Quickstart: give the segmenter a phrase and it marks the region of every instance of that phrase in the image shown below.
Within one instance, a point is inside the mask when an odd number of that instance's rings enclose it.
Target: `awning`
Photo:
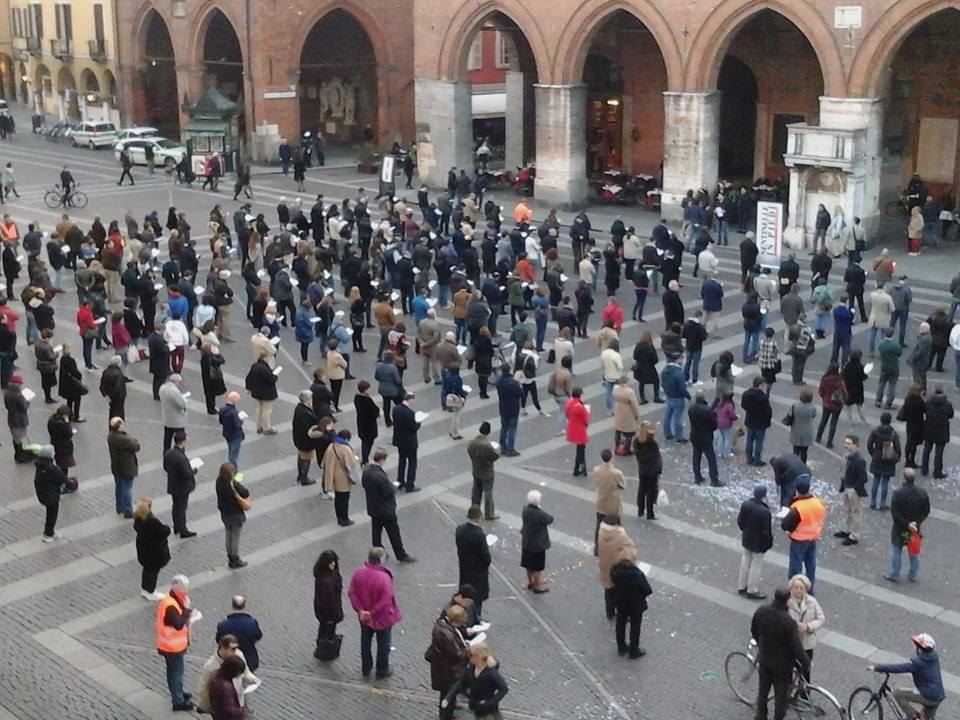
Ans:
[[[504,117],[506,108],[506,92],[498,92],[496,93],[476,93],[472,95],[472,116],[475,118],[491,118]]]

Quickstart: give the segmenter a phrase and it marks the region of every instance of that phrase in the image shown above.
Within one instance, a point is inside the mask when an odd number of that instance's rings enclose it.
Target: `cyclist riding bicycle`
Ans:
[[[76,183],[71,173],[68,169],[66,165],[63,165],[60,174],[60,185],[63,192],[63,196],[65,201],[68,199]]]
[[[921,633],[911,637],[916,649],[916,655],[909,662],[897,664],[881,664],[868,666],[869,670],[890,674],[907,673],[912,674],[916,689],[908,688],[893,689],[893,696],[907,718],[915,718],[915,705],[922,706],[927,720],[933,720],[938,707],[945,697],[938,655],[935,651],[935,641],[929,634]]]

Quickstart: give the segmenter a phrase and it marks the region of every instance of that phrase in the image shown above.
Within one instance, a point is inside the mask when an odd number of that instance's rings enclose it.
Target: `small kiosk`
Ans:
[[[239,132],[239,117],[242,107],[225,96],[215,87],[209,87],[196,104],[185,103],[184,110],[190,118],[183,130],[181,140],[188,149],[194,171],[198,175],[202,175],[203,158],[215,152],[223,159],[223,173],[234,172],[238,165],[241,143]]]

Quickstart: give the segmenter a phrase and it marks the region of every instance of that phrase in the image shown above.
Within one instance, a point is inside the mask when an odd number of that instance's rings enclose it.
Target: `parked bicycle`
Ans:
[[[884,680],[879,689],[875,691],[866,686],[859,687],[853,691],[848,702],[848,715],[851,720],[884,720],[884,704],[888,706],[893,718],[899,720],[932,720],[932,715],[922,709],[917,711],[915,717],[907,718],[893,696],[893,692],[889,685],[890,673],[884,673]]]
[[[47,207],[54,209],[62,207],[82,209],[87,206],[88,200],[86,194],[75,189],[66,194],[58,183],[54,189],[47,191],[44,197],[44,202]]]
[[[787,707],[799,718],[844,718],[845,710],[831,693],[825,689],[807,682],[796,670],[787,695]],[[750,707],[755,705],[758,681],[759,654],[756,641],[751,639],[747,651],[733,651],[724,660],[724,670],[728,685],[739,700]],[[773,700],[772,689],[769,700]]]

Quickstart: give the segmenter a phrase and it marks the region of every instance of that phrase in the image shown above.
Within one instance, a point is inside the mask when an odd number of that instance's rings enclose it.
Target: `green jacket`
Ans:
[[[891,338],[885,338],[879,345],[878,350],[878,354],[880,362],[880,369],[884,371],[891,371],[899,369],[899,364],[903,349],[895,339]]]
[[[139,442],[124,432],[111,430],[107,439],[111,464],[111,472],[115,477],[126,479],[135,478],[138,474],[138,462],[136,453],[140,450]]]
[[[487,436],[483,435],[479,435],[468,443],[468,454],[472,463],[472,472],[475,479],[482,480],[494,480],[494,463],[499,457],[498,451],[494,449]]]

